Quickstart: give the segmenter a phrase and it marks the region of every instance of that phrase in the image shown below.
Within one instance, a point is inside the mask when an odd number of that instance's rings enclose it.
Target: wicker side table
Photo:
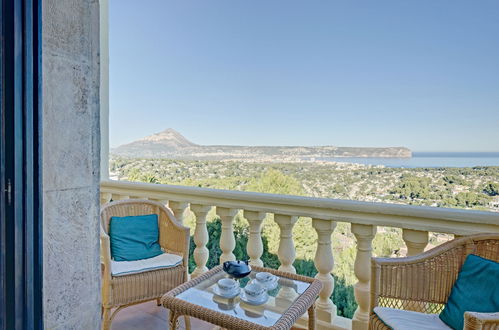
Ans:
[[[257,306],[246,304],[237,297],[229,299],[218,296],[212,292],[218,280],[227,276],[219,265],[208,272],[175,288],[164,295],[161,299],[162,305],[170,310],[170,329],[175,329],[179,316],[191,316],[227,329],[243,330],[274,329],[290,329],[298,319],[302,315],[308,311],[309,320],[308,321],[309,329],[315,329],[315,302],[322,287],[322,283],[319,280],[303,276],[260,267],[252,266],[252,273],[247,278],[240,281],[240,286],[244,287],[258,272],[270,272],[278,277],[278,288],[269,292],[269,301],[263,305]]]

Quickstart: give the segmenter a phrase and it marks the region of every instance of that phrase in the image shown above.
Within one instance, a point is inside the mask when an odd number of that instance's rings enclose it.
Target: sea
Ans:
[[[335,158],[315,158],[318,160],[336,162],[355,163],[367,165],[383,165],[392,168],[427,168],[454,167],[499,166],[499,152],[413,152],[413,158],[359,158],[355,157]]]

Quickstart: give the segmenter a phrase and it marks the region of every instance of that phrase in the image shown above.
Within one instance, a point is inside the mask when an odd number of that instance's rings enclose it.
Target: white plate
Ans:
[[[216,295],[224,298],[228,298],[228,299],[236,297],[240,292],[241,291],[239,287],[233,292],[229,293],[222,293],[219,288],[218,286],[214,286],[213,291]]]
[[[250,305],[255,305],[255,306],[264,304],[268,301],[269,297],[267,293],[265,292],[260,299],[256,300],[248,300],[244,290],[242,290],[240,295],[240,299],[244,302]]]

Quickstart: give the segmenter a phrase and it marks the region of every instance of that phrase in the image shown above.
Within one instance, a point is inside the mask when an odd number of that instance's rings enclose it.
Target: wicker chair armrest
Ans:
[[[167,252],[183,256],[184,262],[184,266],[188,266],[189,251],[190,235],[190,229],[184,226],[178,222],[171,212],[167,212],[167,217],[161,217],[160,230],[160,238],[159,243],[162,248]]]
[[[101,227],[100,234],[100,245],[101,249],[100,258],[101,264],[103,267],[102,271],[103,273],[103,281],[110,281],[111,277],[111,269],[110,265],[111,261],[110,242],[110,237],[106,234],[102,228]]]
[[[465,320],[464,330],[471,330],[492,329],[499,329],[499,312],[493,313],[485,313],[469,312],[465,312],[464,316]]]

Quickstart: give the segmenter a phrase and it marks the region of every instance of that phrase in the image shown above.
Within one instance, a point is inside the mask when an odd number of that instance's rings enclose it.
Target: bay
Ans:
[[[368,165],[382,165],[393,168],[427,168],[450,167],[465,167],[488,166],[499,166],[499,152],[413,152],[413,157],[409,158],[369,158],[349,157],[327,158],[317,158],[316,160],[336,162],[353,163]]]

